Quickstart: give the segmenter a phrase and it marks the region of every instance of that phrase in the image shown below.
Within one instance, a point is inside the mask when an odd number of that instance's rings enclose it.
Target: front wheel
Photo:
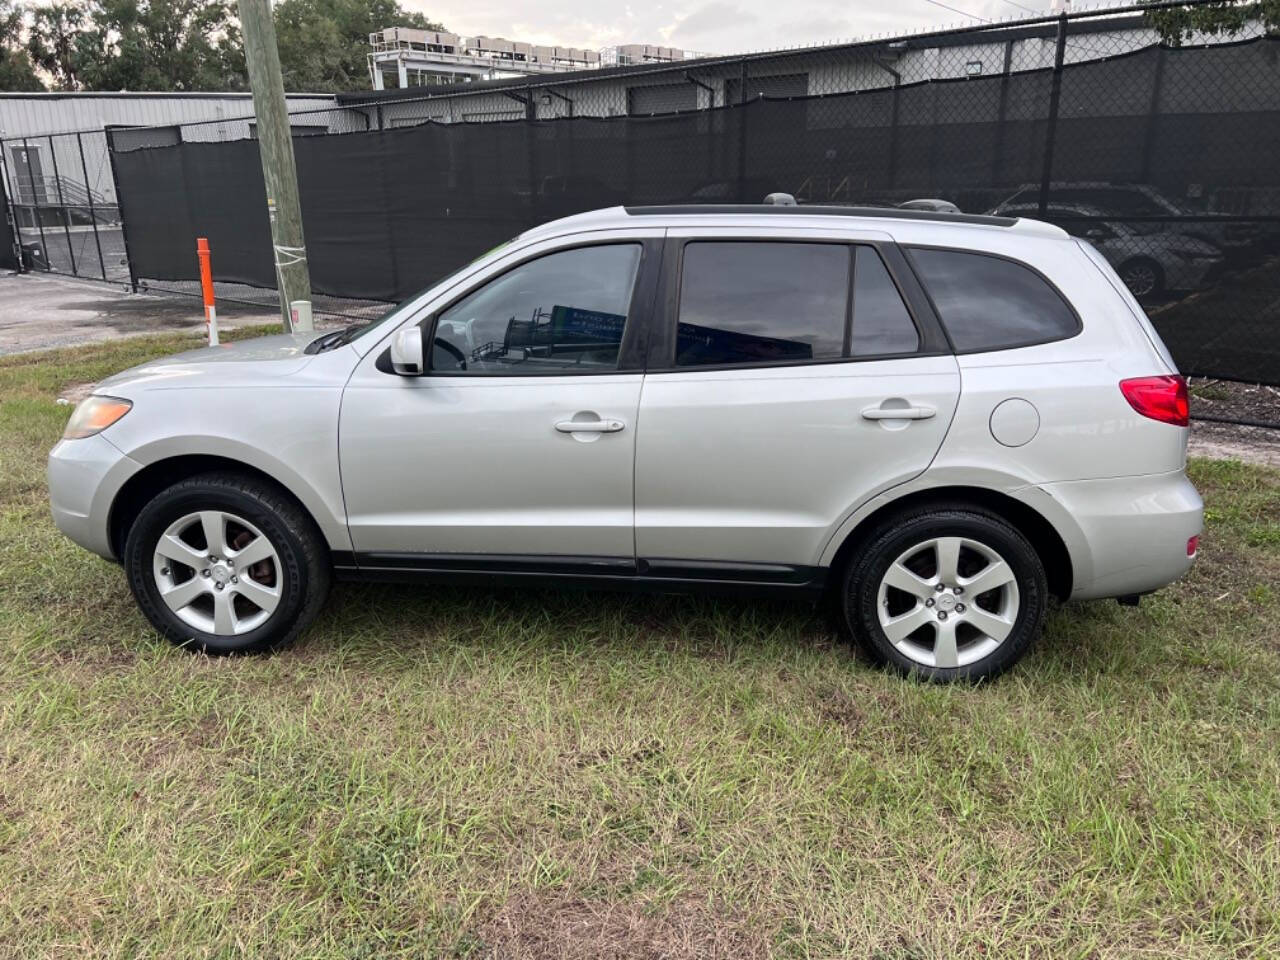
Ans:
[[[325,545],[313,522],[295,502],[268,482],[233,474],[206,474],[173,484],[145,506],[132,525],[125,546],[125,567],[131,588],[143,613],[170,641],[196,651],[218,654],[262,651],[289,644],[315,616],[329,591],[330,571]]]
[[[1016,662],[1029,648],[1041,631],[1047,603],[1047,582],[1042,562],[1026,538],[999,516],[976,507],[921,509],[896,517],[875,531],[855,554],[846,571],[843,593],[845,618],[853,634],[874,659],[907,674],[934,680],[977,680],[995,676]]]

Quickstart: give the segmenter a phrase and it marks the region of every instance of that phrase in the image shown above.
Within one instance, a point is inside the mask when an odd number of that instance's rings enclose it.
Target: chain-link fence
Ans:
[[[123,228],[110,166],[110,155],[106,145],[109,131],[101,130],[7,139],[3,141],[5,187],[22,263],[29,268],[116,282],[127,282],[130,274],[123,237]]]
[[[1280,44],[1255,23],[1230,36],[1190,36],[1182,47],[1163,46],[1146,10],[1135,6],[804,49],[345,95],[332,108],[292,114],[309,253],[319,310],[366,317],[537,221],[620,203],[757,201],[775,189],[793,193],[800,202],[890,205],[923,198],[948,201],[966,212],[998,212],[1046,219],[1090,240],[1117,269],[1189,373],[1273,384],[1280,382],[1280,351],[1273,333],[1280,318],[1280,72]],[[59,214],[36,215],[53,194],[40,175],[11,164],[10,181],[28,179],[28,193],[15,193],[23,241],[40,229],[51,261],[119,280],[122,269],[137,286],[196,293],[194,236],[210,236],[220,291],[270,304],[273,280],[268,223],[252,118],[116,131],[98,166],[115,175],[90,204],[66,204],[65,173]],[[74,245],[77,230],[92,233],[101,253]],[[89,184],[94,160],[69,164]]]

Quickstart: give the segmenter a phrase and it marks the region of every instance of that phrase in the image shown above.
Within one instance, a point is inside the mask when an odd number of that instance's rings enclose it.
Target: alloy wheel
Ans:
[[[989,656],[1009,637],[1017,620],[1021,602],[1015,575],[1008,563],[993,548],[970,537],[951,536],[928,539],[908,548],[890,564],[879,583],[876,614],[885,636],[900,653],[919,665],[934,668],[961,668]]]
[[[179,619],[196,630],[222,636],[234,636],[250,632],[268,620],[280,603],[283,574],[278,551],[257,527],[235,514],[219,510],[204,510],[186,514],[168,526],[154,547],[153,574],[160,598]]]
[[[1146,263],[1136,263],[1126,266],[1121,278],[1132,294],[1136,297],[1150,295],[1157,289],[1157,276],[1154,267]]]

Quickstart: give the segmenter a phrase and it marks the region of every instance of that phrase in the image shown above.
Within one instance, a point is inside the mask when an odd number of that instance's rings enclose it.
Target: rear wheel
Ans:
[[[328,591],[330,576],[326,548],[312,521],[299,506],[268,482],[232,474],[209,474],[182,481],[161,492],[143,508],[129,532],[125,549],[125,566],[132,591],[146,617],[172,642],[207,653],[258,652],[288,644],[315,617]]]
[[[1122,264],[1118,272],[1119,276],[1135,298],[1155,296],[1162,292],[1164,284],[1163,272],[1158,264],[1148,258],[1136,258]]]
[[[1048,594],[1043,564],[1026,538],[999,516],[976,507],[923,509],[900,515],[878,528],[854,555],[846,571],[843,594],[845,619],[854,635],[873,658],[904,673],[935,680],[976,680],[997,675],[1018,660],[1041,632]]]

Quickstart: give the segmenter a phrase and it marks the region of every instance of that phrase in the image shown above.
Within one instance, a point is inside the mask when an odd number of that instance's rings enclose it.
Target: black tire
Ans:
[[[240,474],[221,472],[198,475],[168,487],[143,507],[129,530],[124,551],[124,564],[129,585],[144,615],[169,641],[195,652],[219,655],[263,652],[287,646],[317,615],[327,595],[332,577],[327,547],[314,522],[294,500],[273,484]],[[172,524],[191,512],[221,510],[244,519],[269,540],[278,559],[271,572],[272,583],[280,585],[278,603],[264,621],[243,633],[227,635],[204,631],[181,619],[162,599],[152,562],[160,538]]]
[[[853,637],[874,661],[904,674],[934,681],[976,681],[995,677],[1014,664],[1027,652],[1042,630],[1048,596],[1046,575],[1039,555],[1023,535],[1000,516],[981,507],[965,505],[931,505],[911,509],[881,522],[852,554],[842,582],[841,598],[844,619]],[[960,537],[988,546],[1007,563],[1017,590],[1017,612],[1010,614],[1012,629],[993,651],[972,662],[952,667],[931,666],[907,655],[891,642],[879,620],[880,586],[891,565],[912,548],[939,537]],[[977,597],[967,597],[970,606],[979,602]],[[933,602],[927,615],[933,616]]]
[[[1136,257],[1121,264],[1117,273],[1135,298],[1148,298],[1160,296],[1164,292],[1165,280],[1163,269],[1157,262],[1146,257]]]

